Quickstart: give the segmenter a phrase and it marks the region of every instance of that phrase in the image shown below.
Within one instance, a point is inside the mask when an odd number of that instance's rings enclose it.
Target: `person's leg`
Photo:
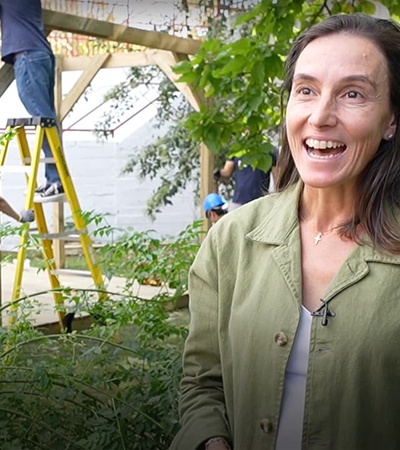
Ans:
[[[56,119],[54,103],[54,57],[45,52],[39,51],[33,51],[31,52],[24,52],[18,55],[14,64],[15,77],[19,96],[28,113],[33,116],[39,116],[52,118]],[[60,178],[55,164],[46,164],[45,168],[46,184],[60,183]],[[43,151],[46,157],[52,157],[52,153],[47,138],[44,138],[43,145]],[[57,128],[60,136],[59,126],[57,124]]]

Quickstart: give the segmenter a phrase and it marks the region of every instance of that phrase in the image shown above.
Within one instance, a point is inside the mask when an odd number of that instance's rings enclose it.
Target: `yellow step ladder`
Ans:
[[[65,199],[69,204],[75,228],[72,234],[78,234],[84,256],[95,286],[100,291],[99,298],[104,298],[104,286],[102,273],[96,262],[95,253],[80,206],[60,141],[55,120],[41,117],[28,118],[8,119],[6,129],[6,135],[11,136],[15,133],[18,145],[23,170],[26,174],[27,190],[25,205],[25,209],[34,209],[35,219],[51,287],[54,296],[60,328],[70,330],[71,314],[66,314],[63,304],[63,297],[60,291],[61,285],[58,275],[60,271],[55,262],[53,247],[53,240],[65,238],[65,233],[49,233],[43,209],[42,203],[33,201],[37,182],[39,162],[55,162],[64,189]],[[21,234],[12,295],[12,300],[17,300],[20,296],[21,292],[24,264],[26,257],[29,227]],[[4,168],[10,139],[5,138],[0,149],[0,167]],[[46,135],[54,158],[40,158],[43,140]],[[35,132],[34,145],[31,153],[27,139],[26,128],[32,128]]]

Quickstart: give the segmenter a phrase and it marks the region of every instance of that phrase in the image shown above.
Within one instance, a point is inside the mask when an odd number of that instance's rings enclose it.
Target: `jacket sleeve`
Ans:
[[[183,377],[181,382],[180,415],[181,428],[171,445],[170,450],[197,450],[202,443],[213,436],[220,436],[230,440],[228,421],[226,415],[218,336],[218,275],[217,244],[214,239],[213,226],[201,247],[189,274],[189,287],[190,301],[189,305],[191,317],[188,337],[186,341],[183,359]]]

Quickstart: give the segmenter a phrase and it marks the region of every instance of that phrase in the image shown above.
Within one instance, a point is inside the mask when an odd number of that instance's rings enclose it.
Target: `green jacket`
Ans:
[[[285,369],[299,322],[302,298],[300,262],[301,252],[297,211],[300,189],[299,185],[280,194],[273,194],[250,203],[228,214],[211,229],[200,250],[191,270],[190,279],[190,298],[191,326],[184,353],[184,375],[181,386],[181,428],[170,450],[194,450],[210,436],[223,436],[232,441],[234,450],[274,450],[284,381]],[[384,255],[366,244],[357,246],[334,278],[324,298],[335,317],[330,317],[327,326],[322,326],[321,317],[313,317],[308,368],[302,450],[400,450],[400,255]]]

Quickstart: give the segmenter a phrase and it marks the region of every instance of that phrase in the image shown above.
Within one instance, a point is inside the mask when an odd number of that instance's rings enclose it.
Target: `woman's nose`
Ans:
[[[310,113],[308,121],[314,128],[331,127],[337,125],[337,114],[335,101],[330,98],[325,98],[321,96],[314,102],[312,110]]]

